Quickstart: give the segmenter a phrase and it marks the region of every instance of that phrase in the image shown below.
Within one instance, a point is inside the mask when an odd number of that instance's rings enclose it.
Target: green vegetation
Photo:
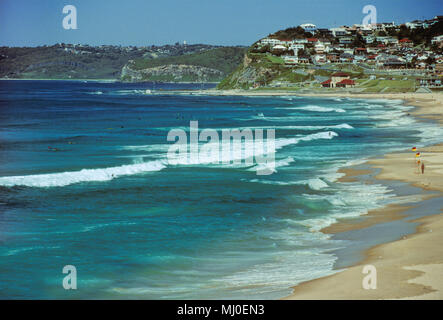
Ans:
[[[362,83],[361,87],[364,88],[363,92],[368,93],[376,93],[380,92],[389,93],[393,93],[414,92],[414,80],[391,80],[373,79],[375,80],[370,80]]]
[[[218,70],[228,75],[241,61],[247,48],[239,47],[219,47],[201,44],[193,45],[174,45],[139,47],[101,46],[96,47],[85,45],[58,44],[52,46],[30,47],[20,48],[12,47],[0,47],[0,78],[24,79],[120,79],[123,67],[130,61],[135,61],[130,64],[137,68],[146,68],[170,64],[180,64],[202,66]],[[159,75],[146,80],[154,81],[172,81],[175,77]],[[183,75],[179,81],[199,81],[198,77],[190,75]],[[220,81],[220,76],[216,77],[210,75],[203,78],[207,81]],[[121,80],[128,81],[134,81],[130,74],[126,74]]]
[[[93,79],[117,79],[123,66],[129,59],[133,59],[143,54],[143,52],[135,51],[131,51],[127,52],[117,47],[105,49],[101,49],[94,47],[89,47],[80,49],[69,48],[59,45],[30,48],[18,48],[0,47],[0,77],[19,78],[48,79],[68,79],[72,78]]]
[[[297,27],[291,27],[284,30],[282,30],[278,31],[273,34],[269,35],[268,37],[272,38],[283,39],[297,39],[308,38],[314,36],[309,32],[305,32],[305,30],[299,26]]]
[[[423,44],[426,46],[431,46],[431,39],[434,37],[442,34],[443,26],[443,21],[439,21],[428,28],[421,28],[409,29],[403,24],[398,31],[391,29],[387,32],[389,36],[397,37],[399,39],[407,38],[413,41],[414,45],[418,45]]]
[[[226,74],[231,72],[240,64],[247,49],[242,47],[223,47],[201,52],[184,55],[153,59],[135,59],[133,63],[130,64],[131,69],[136,70],[140,70],[164,65],[179,64],[199,66],[219,70]]]

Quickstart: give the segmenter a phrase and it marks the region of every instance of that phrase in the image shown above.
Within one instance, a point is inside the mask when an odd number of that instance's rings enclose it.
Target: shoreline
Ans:
[[[359,180],[363,175],[372,174],[377,183],[400,181],[422,190],[420,201],[406,204],[390,204],[379,209],[372,210],[355,220],[344,219],[320,231],[326,234],[335,235],[367,229],[373,226],[399,221],[416,225],[414,232],[399,239],[370,247],[362,252],[363,258],[331,275],[304,282],[294,286],[292,294],[281,299],[287,300],[298,299],[426,299],[443,299],[443,250],[439,245],[443,240],[443,215],[442,207],[432,207],[433,214],[409,221],[406,212],[413,210],[430,199],[436,198],[443,207],[443,143],[420,148],[425,166],[425,174],[419,174],[414,162],[413,153],[409,150],[386,154],[382,159],[367,159],[365,163],[370,169],[358,169],[356,165],[338,170],[346,175],[338,180],[343,183]],[[442,94],[412,94],[349,94],[317,95],[336,97],[398,99],[404,100],[406,104],[416,107],[410,113],[420,121],[427,119],[438,120],[439,125],[443,125],[443,111]],[[377,290],[363,290],[362,281],[365,276],[362,272],[364,266],[369,264],[377,268]]]

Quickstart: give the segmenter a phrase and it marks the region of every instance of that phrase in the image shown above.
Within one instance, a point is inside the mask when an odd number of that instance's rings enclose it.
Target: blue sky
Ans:
[[[437,0],[309,0],[190,0],[161,0],[157,1],[147,0],[0,0],[0,45],[13,46],[27,46],[48,45],[60,42],[89,44],[93,45],[108,44],[134,45],[169,44],[185,40],[189,43],[202,43],[222,45],[248,45],[260,38],[280,29],[305,23],[311,22],[320,27],[329,27],[361,23],[364,16],[362,10],[364,6],[370,4],[376,6],[378,22],[394,21],[399,23],[416,19],[430,18],[436,15],[443,15],[443,0]],[[63,15],[62,10],[64,6],[70,4],[76,6],[78,18],[78,30],[65,30],[62,26]]]

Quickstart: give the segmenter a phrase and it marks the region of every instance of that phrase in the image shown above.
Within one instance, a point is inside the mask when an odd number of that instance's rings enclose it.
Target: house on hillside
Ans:
[[[317,26],[311,23],[305,23],[307,24],[303,24],[299,26],[304,29],[307,32],[311,32],[311,33],[315,32],[317,28],[315,27]]]
[[[409,39],[408,38],[404,38],[404,39],[399,40],[399,45],[404,48],[411,48],[413,46],[413,42]]]
[[[319,42],[317,42],[314,47],[315,52],[318,54],[323,54],[325,51],[325,45]]]
[[[327,62],[326,57],[324,54],[317,54],[312,57],[314,58],[312,58],[315,64],[323,64]]]
[[[329,61],[331,63],[336,63],[340,62],[340,58],[338,54],[334,53],[329,53],[331,54],[327,54],[326,57],[327,61]]]
[[[443,35],[438,35],[440,36],[433,37],[431,41],[432,44],[435,45],[439,45],[441,47],[443,43]]]
[[[339,39],[339,43],[342,45],[348,45],[352,43],[353,42],[353,38],[351,37],[342,37],[340,38]]]
[[[283,57],[285,64],[290,65],[294,65],[298,63],[298,57],[296,56],[285,56]]]
[[[340,37],[348,35],[348,33],[346,29],[342,27],[338,28],[331,28],[330,30],[334,37]]]
[[[367,52],[366,48],[355,48],[354,50],[354,54],[358,56],[362,56],[367,54]]]

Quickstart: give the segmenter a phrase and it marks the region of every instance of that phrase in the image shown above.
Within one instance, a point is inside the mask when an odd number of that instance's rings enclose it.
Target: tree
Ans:
[[[351,46],[354,47],[365,47],[365,42],[361,34],[357,34],[353,41]]]

